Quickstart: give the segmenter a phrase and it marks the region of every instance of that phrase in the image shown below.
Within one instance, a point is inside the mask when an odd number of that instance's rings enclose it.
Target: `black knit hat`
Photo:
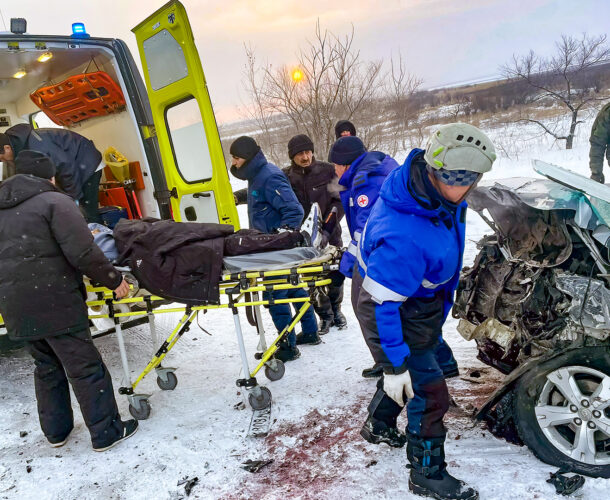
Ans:
[[[346,120],[339,120],[335,126],[335,135],[337,140],[341,137],[341,133],[345,131],[349,131],[351,136],[355,136],[357,135],[355,127],[350,121]]]
[[[230,154],[233,156],[244,159],[249,162],[261,149],[260,147],[252,137],[246,136],[241,136],[232,143],[230,147]]]
[[[338,139],[331,148],[329,158],[331,162],[340,165],[350,165],[361,155],[366,152],[366,148],[360,139],[354,136],[345,136]]]
[[[309,151],[314,152],[314,145],[311,139],[307,135],[303,134],[299,134],[291,138],[288,144],[288,157],[292,160],[295,155],[303,151]]]
[[[0,154],[4,154],[4,146],[7,145],[12,146],[8,135],[4,133],[0,133]]]
[[[31,175],[45,179],[50,179],[56,175],[56,167],[50,159],[49,157],[37,151],[29,150],[22,150],[17,156],[15,160],[16,174],[26,174]]]

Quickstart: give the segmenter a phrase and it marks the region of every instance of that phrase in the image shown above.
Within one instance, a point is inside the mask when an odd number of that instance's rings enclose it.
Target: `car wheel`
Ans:
[[[561,467],[566,467],[576,472],[597,477],[610,478],[610,348],[601,347],[587,347],[571,350],[534,367],[520,379],[515,389],[514,414],[519,435],[525,444],[544,462]]]

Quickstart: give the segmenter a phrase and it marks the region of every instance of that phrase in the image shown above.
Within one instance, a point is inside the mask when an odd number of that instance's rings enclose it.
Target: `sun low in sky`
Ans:
[[[242,82],[246,60],[244,45],[253,46],[259,61],[294,68],[297,50],[314,37],[316,22],[339,37],[355,31],[354,48],[366,60],[388,59],[399,51],[406,59],[409,71],[424,80],[424,88],[490,78],[499,74],[499,66],[516,54],[526,53],[531,49],[542,54],[549,54],[562,34],[579,36],[584,32],[594,35],[607,33],[610,16],[610,0],[471,0],[460,2],[453,0],[352,0],[348,2],[329,2],[325,0],[182,0],[189,16],[218,120],[224,122],[240,119],[239,108],[247,104]],[[121,38],[127,43],[139,65],[135,39],[130,30],[167,0],[63,0],[61,9],[41,10],[39,0],[22,0],[18,2],[1,2],[0,8],[5,24],[14,16],[28,19],[28,32],[34,34],[70,34],[72,22],[84,22],[91,36]],[[291,77],[299,82],[295,67]]]

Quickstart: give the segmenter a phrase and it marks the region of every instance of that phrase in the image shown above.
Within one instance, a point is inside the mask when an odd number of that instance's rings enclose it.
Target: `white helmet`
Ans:
[[[464,182],[460,182],[460,178],[453,178],[460,175],[456,171],[464,172],[465,177],[469,177],[474,173],[481,175],[490,170],[496,158],[495,148],[489,137],[476,127],[465,123],[454,123],[439,126],[429,138],[426,147],[424,158],[429,166],[435,169],[435,174],[444,173],[448,184],[456,184],[467,185],[467,179],[463,178]]]

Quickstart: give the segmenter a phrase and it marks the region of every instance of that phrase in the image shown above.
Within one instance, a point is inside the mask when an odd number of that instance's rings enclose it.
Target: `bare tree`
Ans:
[[[413,97],[424,81],[408,71],[406,63],[400,51],[396,60],[393,55],[390,60],[390,69],[384,80],[384,96],[386,104],[386,114],[394,126],[386,145],[386,152],[393,157],[400,151],[405,151],[413,146],[410,141],[412,123],[417,117],[417,110]]]
[[[399,133],[403,134],[409,122],[408,99],[423,82],[407,72],[403,59],[391,62],[390,81],[384,81],[387,75],[382,72],[383,60],[364,61],[354,46],[354,29],[347,35],[337,36],[326,30],[322,30],[318,20],[313,41],[308,41],[297,55],[298,68],[303,78],[293,78],[294,69],[286,66],[274,67],[268,63],[259,65],[252,47],[246,47],[247,63],[244,74],[244,85],[252,103],[248,111],[248,117],[256,121],[261,131],[260,141],[273,161],[280,162],[285,160],[285,146],[290,135],[297,133],[307,133],[314,142],[318,153],[325,154],[335,140],[334,125],[340,119],[347,119],[357,124],[358,134],[370,149],[382,145],[388,132],[385,122],[389,119],[400,127]],[[390,95],[391,106],[386,105]]]
[[[525,56],[513,56],[513,61],[501,68],[507,78],[526,82],[537,91],[532,99],[532,102],[550,101],[568,109],[570,114],[569,128],[563,131],[561,126],[550,126],[542,121],[531,117],[522,117],[519,121],[534,123],[556,139],[565,141],[566,150],[572,148],[576,127],[583,121],[578,119],[581,111],[591,102],[608,98],[604,96],[599,96],[586,80],[586,72],[594,66],[610,60],[610,49],[606,43],[607,35],[591,36],[585,33],[579,38],[563,35],[556,45],[555,55],[546,58],[540,56],[531,51]]]

